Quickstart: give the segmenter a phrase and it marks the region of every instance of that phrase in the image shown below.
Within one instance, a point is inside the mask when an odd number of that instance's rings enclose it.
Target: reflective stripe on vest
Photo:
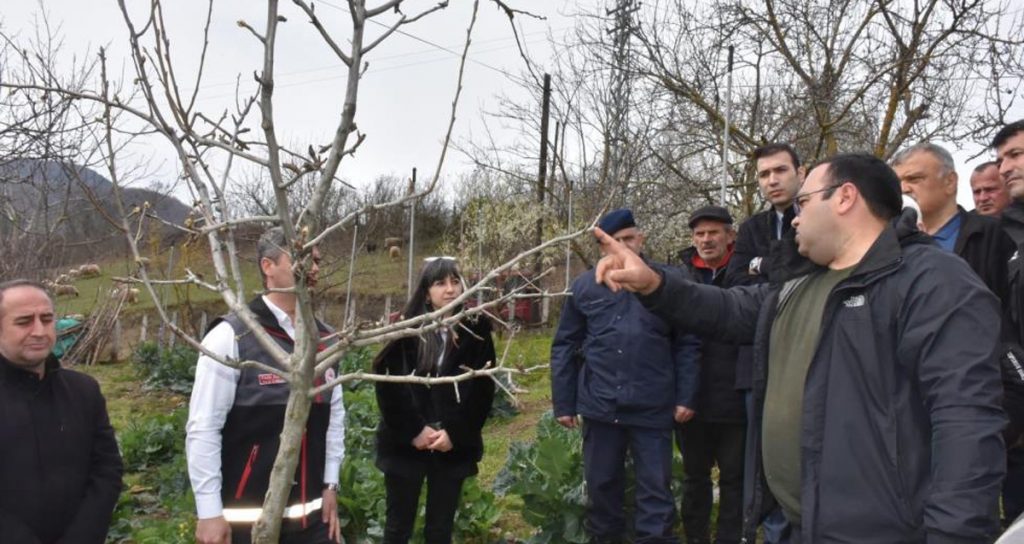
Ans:
[[[234,523],[254,523],[260,516],[262,512],[262,508],[224,508],[223,515],[226,521]],[[283,518],[288,519],[300,519],[305,517],[309,513],[317,510],[322,507],[323,498],[318,498],[303,504],[298,504],[287,507],[284,511]]]

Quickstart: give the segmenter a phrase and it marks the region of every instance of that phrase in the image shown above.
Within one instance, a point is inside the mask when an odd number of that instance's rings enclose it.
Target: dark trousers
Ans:
[[[711,469],[717,464],[719,468],[719,507],[715,543],[720,544],[738,544],[741,538],[743,518],[743,484],[745,440],[746,427],[744,423],[715,423],[693,420],[685,424],[676,426],[676,439],[683,456],[685,477],[680,508],[687,544],[704,544],[710,542],[709,524],[713,503],[713,484],[711,478]]]
[[[328,525],[322,522],[322,511],[318,510],[306,517],[306,527],[302,527],[301,521],[283,520],[279,544],[328,544],[332,542],[328,535]],[[231,544],[251,544],[252,524],[239,524],[231,523]]]
[[[1019,446],[1009,450],[1007,456],[1007,471],[1002,488],[1003,514],[1004,524],[1008,525],[1024,512],[1024,447]]]
[[[462,485],[465,478],[461,476],[453,476],[445,471],[432,468],[415,476],[392,474],[385,474],[386,502],[386,519],[383,544],[406,544],[411,538],[419,503],[419,499],[424,479],[426,479],[427,490],[424,536],[426,544],[447,544],[451,542],[455,515],[461,494]]]
[[[617,542],[625,537],[625,523],[624,508],[626,479],[625,465],[627,450],[632,457],[635,473],[634,543],[677,543],[673,536],[675,513],[671,489],[672,432],[670,428],[656,429],[605,423],[585,418],[583,429],[583,446],[584,470],[588,493],[586,528],[591,538],[599,542]]]

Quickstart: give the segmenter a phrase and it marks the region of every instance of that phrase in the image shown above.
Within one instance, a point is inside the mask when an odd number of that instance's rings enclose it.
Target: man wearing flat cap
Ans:
[[[680,507],[687,544],[711,543],[710,521],[713,504],[712,468],[717,465],[719,469],[719,507],[715,544],[738,544],[741,536],[746,418],[745,393],[735,388],[738,345],[701,337],[700,380],[694,407],[697,414],[691,421],[676,424],[676,441],[683,456],[685,473],[682,502]],[[699,283],[725,287],[730,287],[726,271],[733,253],[736,236],[731,215],[724,207],[710,205],[693,211],[689,219],[693,245],[680,252],[682,264]]]
[[[667,323],[649,312],[631,295],[621,292],[615,293],[596,281],[593,269],[574,279],[571,296],[566,299],[551,351],[552,397],[554,416],[561,425],[573,429],[582,423],[584,468],[588,497],[586,528],[593,543],[623,543],[626,534],[624,510],[626,452],[631,454],[635,471],[634,541],[638,543],[674,543],[675,509],[670,487],[673,423],[689,421],[694,415],[692,408],[698,380],[697,341],[693,336],[677,334]],[[644,237],[629,209],[619,209],[605,214],[598,226],[642,258]]]

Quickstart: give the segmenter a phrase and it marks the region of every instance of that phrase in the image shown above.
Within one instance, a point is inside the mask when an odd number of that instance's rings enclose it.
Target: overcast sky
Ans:
[[[356,124],[367,137],[356,155],[344,161],[339,175],[358,184],[385,174],[407,175],[417,166],[422,176],[435,169],[454,94],[459,60],[472,10],[469,0],[453,0],[448,8],[405,27],[368,55],[369,68],[361,82]],[[328,143],[340,118],[346,76],[343,65],[336,60],[301,11],[292,2],[281,1],[280,12],[288,21],[279,26],[276,67],[275,114],[282,143]],[[519,77],[524,68],[507,17],[488,0],[481,0],[455,128],[455,138],[464,140],[482,132],[481,112],[493,111],[497,94],[518,92],[509,77]],[[249,0],[218,0],[214,5],[208,58],[198,100],[214,115],[233,103],[237,76],[246,92],[256,88],[252,75],[262,65],[261,45],[235,22],[242,19],[261,31],[265,26],[265,3]],[[45,5],[52,26],[61,25],[65,55],[81,55],[106,45],[113,71],[128,74],[127,32],[115,0],[46,0]],[[165,1],[165,18],[173,36],[171,46],[181,74],[194,74],[198,61],[207,3],[200,0]],[[508,3],[514,6],[527,6],[546,21],[522,16],[515,18],[526,48],[542,60],[548,57],[548,34],[558,36],[572,28],[572,20],[567,15],[576,2],[557,0]],[[34,2],[6,2],[0,17],[5,30],[29,36],[41,9]],[[328,28],[337,30],[344,48],[349,33],[345,31],[349,16],[345,0],[315,1],[317,13]],[[169,177],[179,170],[164,144],[135,147],[137,153],[151,152],[161,165],[156,170]],[[446,172],[469,169],[459,153],[449,153]],[[410,15],[437,3],[423,0],[409,0],[403,9]],[[149,2],[128,1],[139,18]],[[367,44],[384,28],[369,23]],[[380,21],[395,20],[390,13]]]
[[[368,137],[355,156],[344,161],[339,175],[359,185],[385,174],[408,176],[413,166],[418,167],[422,178],[435,168],[455,86],[458,62],[473,3],[468,0],[452,0],[449,8],[405,27],[368,55],[369,67],[362,81],[357,116],[358,129]],[[329,142],[339,118],[344,91],[345,71],[293,3],[282,1],[280,11],[288,20],[279,26],[275,108],[280,140],[286,143]],[[490,0],[481,0],[454,136],[458,140],[478,139],[483,135],[482,112],[494,110],[500,93],[522,93],[511,80],[525,69],[506,17]],[[218,0],[214,5],[208,58],[198,100],[213,115],[234,103],[236,77],[247,92],[256,87],[251,75],[261,66],[261,48],[254,38],[235,23],[242,18],[258,29],[264,28],[265,3],[251,0]],[[64,39],[64,54],[82,56],[106,45],[113,72],[127,74],[127,32],[115,0],[45,0],[51,25],[59,27]],[[515,18],[526,48],[542,63],[550,54],[548,35],[560,38],[572,28],[577,0],[523,0],[509,3],[545,17],[543,21],[522,16]],[[205,0],[174,0],[165,3],[165,17],[174,37],[171,45],[180,74],[194,74],[198,62],[206,4]],[[8,1],[0,17],[5,31],[27,35],[32,32],[41,9],[37,3]],[[175,176],[179,168],[165,144],[154,142],[132,148],[139,158],[153,158],[155,171],[164,181]],[[973,206],[967,181],[973,166],[984,159],[966,160],[982,148],[969,145],[961,151],[952,146],[961,178],[959,201],[969,209]],[[348,15],[345,0],[315,1],[319,17],[344,38]],[[459,153],[449,153],[445,171],[450,177],[471,167]],[[410,0],[404,9],[409,15],[434,4],[426,0]],[[141,16],[149,1],[129,0],[136,17]],[[370,36],[378,36],[382,28],[373,24],[368,25]]]

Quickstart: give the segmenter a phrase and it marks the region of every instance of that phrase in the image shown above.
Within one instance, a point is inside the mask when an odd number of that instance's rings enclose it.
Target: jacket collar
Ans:
[[[283,334],[286,334],[280,324],[278,317],[275,312],[275,310],[286,316],[280,308],[271,309],[268,305],[263,296],[259,296],[250,301],[249,308],[255,316],[260,325],[269,330],[279,331]],[[317,327],[322,336],[330,332],[319,320],[316,320]]]
[[[1003,210],[1001,217],[1004,221],[1024,225],[1024,202],[1013,201],[1008,207]]]
[[[903,249],[908,246],[918,244],[936,244],[931,238],[916,227],[917,217],[913,210],[905,210],[902,214],[893,219],[884,229],[852,272],[851,277],[869,275],[898,263],[902,259]],[[779,277],[784,281],[825,269],[825,267],[817,265],[798,254],[795,238],[795,230],[784,236],[780,251],[782,272]]]
[[[61,370],[61,365],[59,359],[51,353],[45,363],[45,370],[43,378],[40,380],[35,373],[16,366],[0,354],[0,381],[39,383],[47,380],[53,375]]]
[[[726,268],[734,252],[734,246],[730,245],[725,256],[723,261],[719,267],[715,268],[708,265],[704,259],[700,257],[696,247],[692,246],[683,251],[682,254],[684,257],[684,263],[692,266],[696,269],[702,269],[715,271]]]
[[[961,220],[960,230],[954,245],[954,253],[959,255],[962,251],[968,240],[973,236],[983,233],[984,223],[982,216],[968,213],[965,209],[958,205],[958,214]]]

